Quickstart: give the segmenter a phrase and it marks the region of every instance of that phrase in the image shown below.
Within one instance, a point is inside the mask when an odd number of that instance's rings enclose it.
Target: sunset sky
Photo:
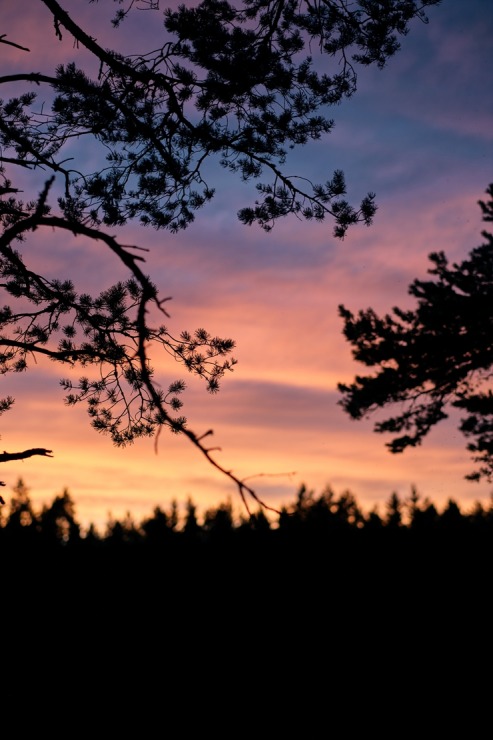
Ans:
[[[374,421],[353,422],[340,409],[337,382],[348,382],[363,369],[353,361],[336,307],[342,303],[351,310],[371,307],[381,312],[413,305],[406,288],[415,277],[425,278],[429,252],[444,250],[452,261],[460,260],[481,243],[482,216],[477,203],[493,178],[493,91],[489,72],[493,67],[493,6],[490,0],[445,0],[428,11],[429,25],[415,21],[400,50],[384,70],[360,70],[357,94],[330,112],[336,124],[332,134],[295,152],[284,168],[320,183],[338,168],[345,172],[350,200],[357,203],[369,191],[375,191],[379,209],[372,227],[354,226],[342,242],[332,238],[332,223],[317,224],[286,218],[269,233],[240,225],[235,212],[255,199],[254,184],[244,184],[211,162],[209,169],[216,196],[186,231],[176,235],[129,225],[120,231],[123,242],[148,247],[147,269],[164,296],[171,296],[169,328],[173,333],[203,327],[216,336],[235,338],[238,364],[215,396],[208,395],[202,383],[186,376],[178,365],[155,360],[164,387],[180,376],[187,381],[183,412],[197,434],[213,427],[218,461],[254,486],[260,497],[273,507],[293,501],[301,482],[318,491],[329,483],[338,494],[349,489],[366,510],[384,503],[393,491],[408,497],[412,485],[439,506],[452,496],[466,507],[476,500],[488,501],[493,485],[463,480],[474,467],[453,414],[430,434],[421,447],[393,456],[386,450],[386,437],[372,433]],[[103,525],[110,511],[117,518],[130,511],[136,520],[176,498],[182,504],[190,496],[201,509],[230,499],[240,504],[235,486],[206,462],[186,439],[162,432],[156,454],[152,438],[122,450],[90,428],[85,408],[66,408],[58,381],[67,375],[65,368],[41,360],[24,374],[2,376],[0,394],[16,397],[14,408],[2,417],[1,445],[10,452],[39,446],[54,450],[54,459],[36,458],[1,466],[4,497],[22,476],[36,504],[47,502],[67,487],[75,500],[78,520]],[[28,53],[1,45],[2,75],[21,70],[52,72],[56,62],[84,59],[67,34],[61,43],[54,36],[50,13],[39,0],[2,0],[2,34],[32,50]],[[102,247],[77,238],[41,233],[24,248],[33,250],[39,265],[61,278],[75,276],[94,293],[124,276],[120,266],[102,253]],[[117,7],[107,0],[94,4],[65,0],[61,3],[101,44],[132,52],[153,49],[161,14],[143,10],[114,31],[107,20]],[[22,90],[11,86],[4,98]]]

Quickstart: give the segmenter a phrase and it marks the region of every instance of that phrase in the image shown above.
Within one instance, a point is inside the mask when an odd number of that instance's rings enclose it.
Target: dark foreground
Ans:
[[[481,707],[481,691],[490,688],[493,542],[491,513],[422,525],[387,519],[360,526],[330,517],[321,505],[317,517],[310,509],[295,511],[275,530],[260,518],[241,525],[162,529],[148,525],[146,537],[132,536],[132,527],[106,538],[41,536],[39,530],[18,529],[16,538],[5,526],[0,533],[2,649],[1,691],[4,716],[16,721],[68,711],[76,724],[95,714],[117,722],[136,713],[142,721],[158,712],[160,729],[136,733],[141,737],[167,734],[164,729],[177,721],[180,727],[171,737],[195,737],[194,722],[210,723],[208,736],[354,737],[345,731],[329,732],[334,722],[349,722],[358,736],[357,724],[388,726],[391,716],[410,727],[425,713],[442,711],[441,722],[449,722],[472,688]],[[301,713],[305,731],[288,731]],[[306,730],[314,718],[321,716],[315,732]]]

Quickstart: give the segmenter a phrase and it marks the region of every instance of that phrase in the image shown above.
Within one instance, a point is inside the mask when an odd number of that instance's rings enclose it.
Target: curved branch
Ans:
[[[19,73],[0,77],[0,84],[8,82],[25,81],[35,82],[33,83],[40,84],[42,81],[51,85],[56,85],[58,82],[57,78],[56,78],[39,73]]]
[[[183,425],[176,426],[176,422],[168,413],[164,407],[161,399],[153,384],[149,370],[147,354],[145,344],[145,322],[146,306],[149,299],[144,290],[140,303],[138,315],[138,322],[141,328],[139,335],[139,344],[137,353],[140,361],[140,365],[143,381],[164,422],[169,425],[171,429],[184,434],[197,449],[205,456],[209,463],[221,473],[230,479],[236,486],[247,511],[252,515],[247,501],[246,494],[252,497],[259,505],[268,510],[279,513],[275,508],[269,506],[259,498],[255,491],[242,480],[231,471],[225,468],[215,460],[211,453],[215,448],[208,448],[201,442],[205,437],[214,433],[210,429],[204,434],[198,435]]]

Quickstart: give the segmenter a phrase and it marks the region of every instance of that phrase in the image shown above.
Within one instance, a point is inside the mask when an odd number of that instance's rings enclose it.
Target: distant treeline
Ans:
[[[303,696],[323,708],[326,733],[330,734],[339,689],[353,701],[343,719],[350,722],[361,706],[354,699],[359,680],[365,695],[373,685],[378,691],[376,708],[364,713],[365,721],[380,723],[381,710],[393,689],[403,703],[399,718],[435,701],[445,675],[456,684],[461,655],[478,656],[481,665],[464,675],[483,677],[491,606],[491,581],[493,574],[493,505],[474,504],[467,512],[452,500],[440,511],[413,489],[405,500],[392,493],[382,510],[364,513],[352,493],[335,494],[329,486],[319,494],[302,487],[292,503],[276,514],[263,510],[237,515],[229,500],[199,515],[193,502],[156,509],[139,523],[130,515],[108,521],[102,534],[92,526],[83,528],[76,519],[74,502],[67,489],[36,511],[21,480],[1,510],[0,545],[0,597],[2,620],[2,707],[16,708],[18,724],[37,705],[36,722],[48,708],[74,707],[74,717],[83,716],[86,703],[118,716],[128,707],[140,706],[139,724],[154,707],[165,724],[176,709],[172,696],[186,697],[188,712],[195,712],[197,697],[210,690],[214,696],[200,718],[231,735],[231,719],[225,708],[230,701],[241,728],[252,704],[275,706],[290,721]],[[402,692],[406,677],[411,677],[415,694]],[[276,687],[288,698],[284,705],[274,701]],[[187,734],[187,712],[178,714]],[[303,725],[312,710],[303,710]]]
[[[355,543],[365,541],[408,541],[458,535],[475,539],[493,540],[493,499],[487,507],[477,501],[467,512],[451,499],[441,511],[427,498],[422,498],[414,486],[405,500],[393,492],[385,504],[383,513],[377,509],[364,513],[353,494],[347,491],[337,496],[329,485],[319,495],[302,485],[293,504],[273,513],[260,508],[252,514],[235,515],[230,501],[209,509],[199,518],[196,505],[189,498],[184,514],[180,514],[177,502],[173,502],[168,510],[156,506],[150,516],[137,523],[129,512],[121,521],[110,516],[103,533],[93,525],[83,528],[77,520],[75,503],[67,488],[49,504],[36,511],[24,482],[21,478],[13,490],[13,495],[0,510],[0,545],[44,545],[71,548],[75,546],[106,548],[140,546],[160,547],[179,543],[183,545],[232,544],[283,542],[327,543],[345,540]]]

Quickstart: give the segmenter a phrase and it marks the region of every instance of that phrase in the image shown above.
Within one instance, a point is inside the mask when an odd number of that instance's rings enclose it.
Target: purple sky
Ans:
[[[353,362],[336,309],[341,302],[353,311],[370,306],[381,312],[411,304],[406,288],[415,277],[426,277],[428,253],[443,249],[452,260],[459,260],[481,242],[481,216],[477,201],[493,178],[493,95],[487,71],[493,67],[493,6],[483,0],[447,0],[429,11],[430,24],[414,23],[399,52],[384,70],[362,70],[356,95],[331,111],[336,127],[329,136],[294,153],[284,169],[323,182],[337,167],[345,171],[350,199],[356,203],[369,191],[376,192],[379,209],[372,227],[354,226],[342,243],[332,239],[332,223],[317,225],[290,218],[278,223],[270,234],[240,225],[235,211],[253,201],[254,189],[210,163],[210,181],[216,188],[216,199],[198,213],[194,225],[178,235],[126,226],[123,241],[151,248],[146,267],[164,295],[171,295],[169,328],[176,332],[203,326],[212,333],[236,339],[239,364],[224,381],[219,395],[208,396],[202,384],[189,378],[184,411],[196,433],[214,427],[219,461],[242,477],[263,473],[255,483],[260,496],[273,506],[292,501],[301,482],[318,491],[330,483],[338,493],[349,488],[366,509],[386,501],[393,490],[406,497],[412,485],[440,506],[451,496],[465,505],[489,498],[492,485],[467,483],[463,478],[473,467],[454,417],[438,426],[419,448],[392,457],[385,447],[386,437],[372,433],[373,422],[351,422],[338,405],[337,382],[346,382],[363,369]],[[54,450],[54,459],[36,458],[3,466],[1,478],[11,487],[22,475],[36,502],[49,501],[66,486],[75,499],[80,521],[105,522],[109,511],[119,517],[129,510],[138,519],[154,507],[191,496],[201,508],[238,497],[234,487],[203,461],[186,440],[162,433],[157,456],[151,440],[144,440],[125,450],[113,448],[110,440],[91,430],[84,409],[66,409],[58,381],[67,371],[51,363],[40,362],[21,376],[3,376],[1,395],[15,395],[15,408],[2,417],[2,445],[10,451],[41,445]],[[4,74],[20,69],[51,72],[56,61],[78,57],[70,39],[56,41],[47,9],[37,0],[2,0],[3,33],[31,49],[31,54],[1,47]],[[43,233],[27,245],[47,272],[64,277],[74,274],[93,291],[119,278],[119,267],[101,252],[101,247],[78,239]],[[78,19],[90,20],[92,34],[109,45],[114,36],[122,49],[145,50],[156,31],[158,15],[142,11],[115,32],[101,18],[114,10],[113,3],[88,4],[73,1],[62,3]],[[179,367],[154,358],[165,385],[182,374]]]

